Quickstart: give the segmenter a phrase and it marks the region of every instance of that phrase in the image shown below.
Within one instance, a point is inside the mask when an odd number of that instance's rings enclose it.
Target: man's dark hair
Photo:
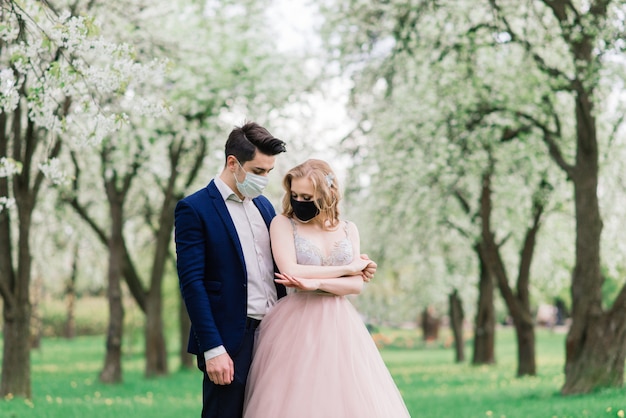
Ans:
[[[242,164],[253,159],[257,151],[267,155],[273,156],[286,151],[285,142],[273,136],[268,130],[254,122],[249,122],[240,127],[237,127],[231,131],[225,146],[225,156],[234,155],[238,160]]]

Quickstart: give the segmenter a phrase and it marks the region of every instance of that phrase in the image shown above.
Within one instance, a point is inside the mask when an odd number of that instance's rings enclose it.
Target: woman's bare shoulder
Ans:
[[[278,214],[272,219],[271,224],[276,226],[287,225],[290,223],[290,219],[284,215],[282,214]]]
[[[352,230],[358,230],[358,228],[355,222],[347,220],[344,220],[345,227]]]

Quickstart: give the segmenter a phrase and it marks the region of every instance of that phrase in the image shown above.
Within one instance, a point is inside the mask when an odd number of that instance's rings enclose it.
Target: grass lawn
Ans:
[[[605,390],[586,396],[563,397],[558,393],[563,381],[564,335],[542,330],[538,332],[538,377],[515,378],[516,364],[515,338],[512,329],[498,330],[497,351],[497,365],[476,367],[467,364],[454,364],[452,348],[443,348],[438,344],[428,347],[420,343],[413,330],[381,330],[390,344],[382,350],[383,356],[403,395],[412,417],[524,417],[623,417],[626,410],[626,389]],[[173,356],[169,367],[174,371],[167,377],[145,380],[142,373],[144,365],[141,353],[126,353],[124,357],[124,384],[104,385],[99,382],[97,377],[103,362],[104,337],[82,337],[71,341],[44,338],[41,349],[32,352],[33,399],[29,402],[19,398],[0,400],[0,418],[45,417],[129,418],[158,417],[199,417],[201,401],[201,376],[198,370],[178,371],[177,360]],[[467,345],[466,356],[471,359],[471,346]]]
[[[564,361],[564,334],[553,333],[547,330],[538,330],[537,352],[538,376],[532,377],[516,378],[517,354],[514,331],[510,328],[497,330],[496,356],[497,364],[490,366],[470,366],[472,352],[470,343],[466,348],[467,361],[463,364],[453,364],[454,354],[452,350],[437,347],[412,350],[401,350],[387,349],[381,352],[402,393],[412,417],[496,417],[500,418],[559,417],[623,417],[626,410],[626,389],[604,390],[590,395],[565,397],[560,395],[559,391],[564,381],[563,369]]]

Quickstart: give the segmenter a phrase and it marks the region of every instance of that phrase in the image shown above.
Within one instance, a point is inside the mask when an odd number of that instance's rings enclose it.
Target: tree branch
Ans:
[[[520,44],[524,49],[532,58],[537,65],[539,69],[552,78],[562,80],[567,89],[572,90],[573,88],[572,81],[562,72],[558,69],[550,66],[546,63],[542,56],[535,51],[532,44],[517,34],[513,29],[505,15],[502,11],[496,0],[488,0],[494,10],[499,16],[507,31],[511,37],[511,41]]]
[[[144,314],[145,314],[147,310],[146,291],[143,286],[141,279],[137,271],[131,258],[124,239],[122,239],[123,255],[123,259],[122,272],[128,287],[136,302]]]
[[[495,235],[491,230],[492,199],[491,184],[491,175],[493,168],[493,160],[490,166],[483,176],[481,198],[481,212],[482,224],[481,243],[480,248],[487,266],[496,279],[497,284],[501,294],[505,301],[511,315],[515,321],[521,320],[526,323],[532,323],[532,317],[528,311],[514,293],[509,284],[508,275],[500,253],[500,245],[496,244],[495,239]]]
[[[456,189],[453,192],[453,196],[456,198],[465,214],[471,214],[471,207],[468,201],[462,194],[460,190]]]
[[[108,245],[109,238],[105,232],[89,214],[86,208],[78,202],[78,184],[81,172],[75,152],[70,153],[75,169],[75,174],[73,182],[73,193],[71,197],[65,199],[82,219],[88,224],[105,247]],[[123,257],[122,273],[130,291],[134,298],[137,304],[144,313],[146,312],[146,293],[144,289],[140,278],[135,268],[125,243],[122,239]]]
[[[63,199],[65,201],[72,207],[79,216],[82,219],[89,225],[104,246],[107,245],[109,238],[104,231],[89,214],[85,206],[84,206],[78,202],[78,194],[81,171],[78,161],[74,151],[70,151],[70,155],[75,169],[72,185],[72,195]]]
[[[133,179],[136,179],[137,173],[143,162],[144,157],[142,155],[143,147],[140,146],[140,149],[134,154],[133,159],[130,170],[124,177],[123,184],[121,189],[118,193],[122,196],[126,196],[131,186]]]
[[[463,236],[468,239],[471,239],[472,237],[465,229],[458,225],[447,219],[443,221],[443,224],[458,232]]]
[[[618,119],[613,126],[609,135],[609,141],[606,148],[606,152],[604,156],[605,161],[607,159],[610,152],[611,152],[611,148],[616,137],[619,129],[622,125],[623,124],[626,117],[626,113],[621,113]]]
[[[557,19],[561,27],[568,21],[567,14],[567,7],[574,13],[576,21],[579,20],[580,16],[578,12],[570,0],[543,0],[543,3],[551,9],[554,15]]]
[[[574,167],[565,160],[559,146],[553,138],[554,133],[544,124],[531,115],[524,112],[516,111],[516,115],[530,121],[543,132],[543,142],[547,145],[549,153],[552,158],[562,170],[566,172],[567,175],[570,179],[573,175]]]
[[[200,147],[198,147],[192,168],[189,173],[186,180],[185,185],[185,189],[189,188],[196,178],[202,166],[203,161],[206,155],[207,150],[208,146],[208,139],[204,135],[200,135]]]
[[[551,190],[552,186],[542,179],[533,198],[533,214],[531,226],[527,229],[520,256],[520,261],[518,275],[517,291],[518,297],[526,307],[529,303],[529,295],[528,291],[530,278],[530,270],[532,263],[536,240],[536,236],[540,228],[546,202],[545,194],[546,190]]]

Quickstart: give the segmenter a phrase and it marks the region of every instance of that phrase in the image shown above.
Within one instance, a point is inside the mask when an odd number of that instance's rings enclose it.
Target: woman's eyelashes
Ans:
[[[293,199],[298,200],[308,201],[312,200],[312,196],[310,195],[305,194],[299,195],[295,193],[292,193],[291,196]]]

